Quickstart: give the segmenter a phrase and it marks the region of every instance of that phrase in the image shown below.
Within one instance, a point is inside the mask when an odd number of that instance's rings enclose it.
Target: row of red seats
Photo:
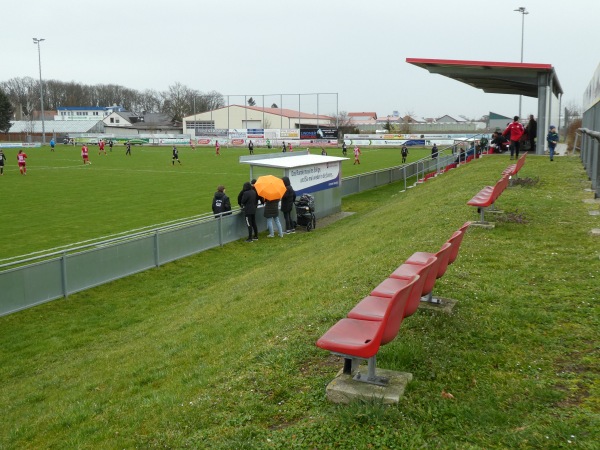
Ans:
[[[467,202],[468,205],[477,207],[480,214],[480,219],[479,224],[486,224],[484,212],[489,208],[493,208],[494,204],[503,191],[508,187],[510,182],[518,173],[524,165],[527,153],[526,153],[518,159],[517,163],[509,165],[502,173],[502,176],[494,186],[486,186],[479,191],[474,197]]]
[[[387,385],[388,380],[376,375],[376,356],[381,346],[391,342],[397,335],[402,322],[405,318],[415,313],[421,301],[435,302],[432,293],[436,280],[444,275],[448,266],[456,260],[465,233],[471,222],[466,222],[436,253],[418,252],[413,254],[386,279],[374,289],[349,312],[346,318],[342,319],[333,326],[317,341],[316,345],[344,358],[344,374],[354,374],[355,380],[383,386]],[[368,360],[368,374],[364,376],[357,371],[357,363],[361,360]]]

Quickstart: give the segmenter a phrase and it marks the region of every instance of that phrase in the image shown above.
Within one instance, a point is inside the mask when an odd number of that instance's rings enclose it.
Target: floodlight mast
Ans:
[[[529,14],[525,7],[520,7],[514,10],[514,11],[522,14],[522,28],[521,49],[521,53],[520,62],[523,63],[524,43],[524,18],[526,14]],[[522,95],[520,95],[519,98],[519,118],[521,118],[522,102]]]
[[[46,141],[45,128],[44,112],[43,91],[42,73],[41,64],[41,58],[40,43],[44,41],[44,38],[33,38],[33,42],[38,48],[39,71],[40,87],[40,98],[41,110],[42,132],[42,144],[45,144]]]

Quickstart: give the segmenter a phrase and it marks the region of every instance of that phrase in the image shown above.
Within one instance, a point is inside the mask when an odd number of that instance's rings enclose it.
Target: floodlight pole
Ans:
[[[41,65],[41,58],[40,43],[46,39],[42,38],[33,38],[33,42],[38,48],[39,71],[40,87],[40,96],[41,110],[42,132],[42,145],[46,142],[45,129],[44,110],[43,93],[42,72]]]
[[[520,62],[523,63],[524,43],[524,16],[529,13],[526,9],[525,7],[519,7],[518,9],[513,10],[522,14],[522,29],[521,50],[521,55]],[[522,102],[522,95],[520,95],[519,98],[519,117],[521,120]]]

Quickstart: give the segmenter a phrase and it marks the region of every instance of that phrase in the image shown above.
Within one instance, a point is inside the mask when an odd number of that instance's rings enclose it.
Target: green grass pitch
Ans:
[[[132,156],[125,156],[125,146],[117,146],[105,156],[99,155],[97,146],[89,146],[90,165],[83,165],[79,146],[58,145],[53,153],[49,146],[27,149],[27,176],[20,176],[16,162],[17,149],[5,149],[6,161],[4,176],[0,177],[0,194],[2,198],[2,217],[0,231],[3,241],[0,259],[53,248],[210,212],[212,197],[218,185],[225,185],[234,207],[237,203],[237,196],[244,182],[249,180],[249,165],[239,164],[239,157],[248,154],[247,148],[222,148],[220,156],[216,156],[213,148],[199,147],[194,150],[184,146],[178,146],[181,164],[172,165],[171,147],[132,146]],[[401,164],[400,148],[362,148],[361,166],[352,164],[352,159],[343,162],[342,175],[348,176]],[[411,149],[409,162],[427,155],[428,149]],[[329,155],[342,156],[340,148],[329,149]],[[274,152],[266,149],[255,149],[255,154]]]

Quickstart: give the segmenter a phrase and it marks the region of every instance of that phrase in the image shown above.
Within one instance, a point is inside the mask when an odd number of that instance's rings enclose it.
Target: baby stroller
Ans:
[[[308,232],[312,229],[316,228],[316,218],[314,212],[315,211],[314,204],[314,197],[309,194],[303,194],[298,201],[295,202],[295,207],[297,219],[297,225],[305,227]]]

